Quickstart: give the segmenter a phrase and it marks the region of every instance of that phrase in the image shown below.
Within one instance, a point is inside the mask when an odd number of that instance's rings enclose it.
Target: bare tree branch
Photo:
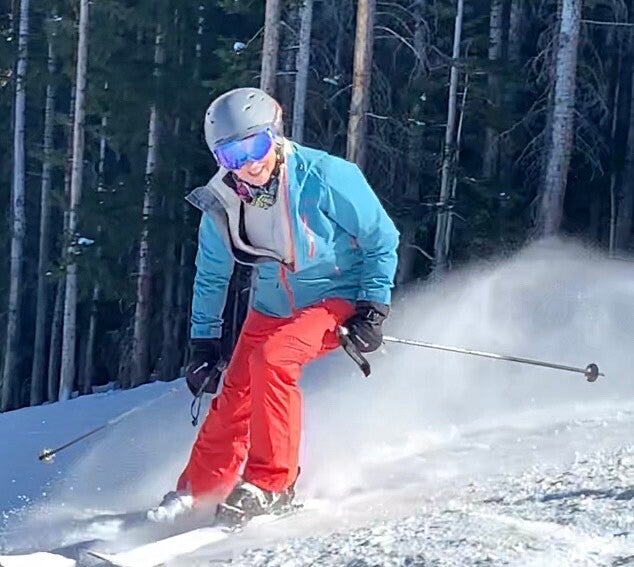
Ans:
[[[380,29],[389,33],[398,39],[412,51],[418,61],[422,62],[420,58],[418,53],[411,43],[410,43],[402,36],[389,27],[383,26],[375,26],[375,29]]]
[[[581,22],[587,24],[594,25],[613,26],[618,27],[616,26],[629,27],[634,27],[634,23],[624,22],[620,22],[600,21],[596,20],[582,19]]]

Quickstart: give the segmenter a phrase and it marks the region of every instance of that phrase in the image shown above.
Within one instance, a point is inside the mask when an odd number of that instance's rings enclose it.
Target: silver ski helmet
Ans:
[[[221,95],[212,102],[205,113],[204,128],[206,142],[212,154],[218,146],[231,141],[240,140],[259,132],[270,129],[277,138],[283,136],[282,109],[278,102],[261,89],[250,87],[232,89]]]

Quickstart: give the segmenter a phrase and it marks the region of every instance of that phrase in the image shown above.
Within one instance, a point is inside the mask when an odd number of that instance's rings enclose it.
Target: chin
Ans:
[[[252,185],[259,186],[266,184],[270,177],[270,173],[266,172],[262,172],[261,174],[256,177],[250,176],[245,180]]]

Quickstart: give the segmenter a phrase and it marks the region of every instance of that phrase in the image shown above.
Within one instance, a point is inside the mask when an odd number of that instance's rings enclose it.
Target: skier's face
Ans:
[[[235,170],[235,175],[242,180],[251,185],[256,186],[263,186],[268,182],[275,168],[277,159],[274,145],[272,145],[268,152],[262,159],[255,161],[249,161],[237,170]]]

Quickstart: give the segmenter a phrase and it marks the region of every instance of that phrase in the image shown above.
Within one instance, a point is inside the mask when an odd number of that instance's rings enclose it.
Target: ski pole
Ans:
[[[583,374],[586,378],[588,382],[595,382],[599,376],[606,376],[599,371],[597,364],[593,363],[588,364],[585,368],[576,367],[526,358],[472,350],[462,348],[439,345],[425,342],[398,338],[384,335],[383,340],[387,342],[407,345],[451,352],[514,362],[549,368]]]
[[[173,388],[160,396],[141,405],[133,408],[116,417],[111,419],[102,425],[91,430],[54,449],[43,449],[39,455],[38,460],[42,462],[48,463],[52,462],[55,456],[62,451],[99,432],[123,420],[132,414],[142,410],[155,403],[178,390],[178,388]]]

